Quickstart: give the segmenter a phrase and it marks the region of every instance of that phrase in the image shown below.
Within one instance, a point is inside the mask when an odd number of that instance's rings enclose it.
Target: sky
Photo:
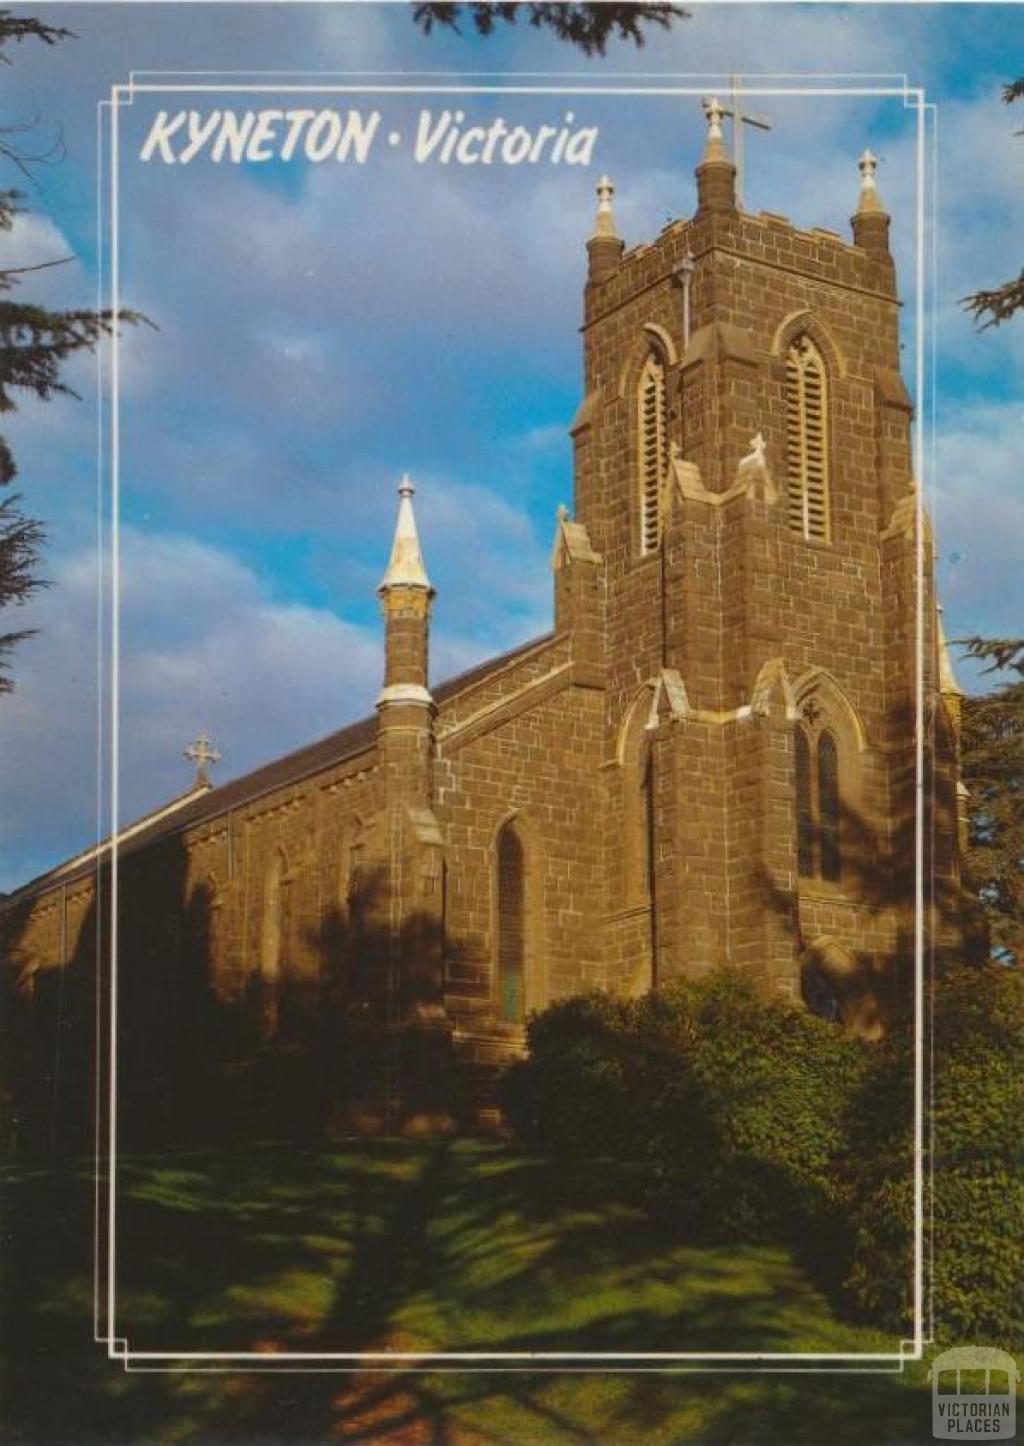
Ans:
[[[582,286],[598,176],[612,174],[620,231],[632,245],[692,211],[704,126],[697,96],[410,95],[378,90],[394,84],[512,83],[516,71],[550,84],[723,87],[733,71],[748,85],[883,85],[904,74],[937,105],[936,182],[929,209],[936,282],[925,298],[935,381],[925,483],[937,530],[937,577],[949,635],[1020,633],[1024,320],[979,334],[959,299],[1020,272],[1024,211],[1024,116],[1000,103],[1001,84],[1024,71],[1023,12],[1017,5],[691,4],[691,18],[592,60],[530,26],[424,37],[405,4],[49,5],[25,9],[76,33],[55,48],[22,42],[0,73],[0,124],[37,120],[40,139],[63,136],[64,159],[36,169],[21,220],[0,241],[4,268],[74,258],[23,278],[21,297],[54,306],[90,305],[99,285],[97,102],[134,72],[207,73],[207,93],[137,93],[120,113],[119,226],[122,300],[151,320],[123,334],[120,397],[120,817],[124,822],[184,791],[193,777],[181,749],[204,728],[222,752],[218,783],[371,712],[381,678],[381,628],[375,591],[389,550],[400,473],[412,472],[426,560],[438,592],[432,641],[435,680],[551,627],[550,549],[556,505],[573,501],[568,425],[580,400]],[[7,422],[25,510],[47,523],[46,590],[2,622],[38,630],[14,655],[15,692],[0,699],[0,890],[12,888],[94,841],[108,819],[99,707],[111,657],[96,625],[111,522],[98,388],[110,358],[77,358],[66,373],[80,399],[24,400]],[[864,145],[876,152],[904,300],[905,377],[913,385],[915,113],[899,97],[750,97],[774,128],[747,134],[746,205],[848,234]],[[383,129],[365,165],[274,160],[261,164],[142,162],[139,151],[158,111],[197,108],[380,108]],[[411,144],[420,110],[450,106],[482,121],[598,127],[590,165],[417,165]],[[366,84],[359,96],[289,94],[281,85],[331,81]],[[257,96],[226,92],[227,73],[261,81]]]

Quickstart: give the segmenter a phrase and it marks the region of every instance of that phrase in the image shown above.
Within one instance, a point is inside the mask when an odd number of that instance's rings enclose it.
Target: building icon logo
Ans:
[[[941,1440],[1012,1439],[1016,1433],[1016,1387],[1022,1377],[1013,1355],[996,1348],[970,1346],[949,1349],[934,1357],[927,1378],[932,1384],[932,1416],[934,1437]],[[963,1390],[963,1373],[971,1373],[973,1389]],[[976,1383],[979,1376],[983,1376],[983,1386],[979,1389]]]

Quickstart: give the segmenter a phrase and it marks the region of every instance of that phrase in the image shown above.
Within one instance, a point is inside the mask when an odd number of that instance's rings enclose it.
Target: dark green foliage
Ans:
[[[19,496],[13,495],[0,499],[0,610],[11,602],[20,602],[44,584],[33,572],[44,536],[43,529],[39,523],[23,515],[18,508]],[[11,684],[2,667],[4,658],[16,644],[29,634],[23,631],[0,633],[0,693],[9,691]]]
[[[689,1038],[683,1052],[695,1082],[695,1092],[713,1125],[715,1152],[711,1158],[692,1157],[681,1174],[691,1179],[703,1179],[705,1225],[722,1238],[731,1235],[755,1240],[801,1237],[825,1227],[844,1198],[848,1176],[844,1154],[844,1103],[861,1070],[865,1047],[852,1035],[776,995],[760,991],[746,976],[726,969],[703,980],[672,987],[668,1006],[679,1009],[687,1020]],[[665,1158],[671,1158],[672,1138],[662,1140]],[[659,996],[653,996],[651,1008],[659,1008]]]
[[[16,16],[6,9],[0,9],[0,63],[10,63],[2,53],[2,47],[12,41],[19,42],[27,38],[36,39],[51,46],[61,40],[72,37],[72,32],[62,27],[55,27],[35,17]]]
[[[560,1003],[530,1022],[530,1057],[510,1071],[505,1102],[510,1123],[529,1145],[559,1159],[604,1157],[634,1164],[641,1198],[650,1215],[691,1237],[706,1241],[787,1242],[833,1287],[845,1276],[845,1297],[861,1314],[901,1335],[910,1329],[914,1203],[914,1042],[910,1024],[899,1025],[883,1044],[869,1044],[757,988],[747,977],[727,969],[629,1001],[598,994]],[[934,1000],[934,1307],[939,1338],[1011,1345],[1024,1339],[1020,1270],[1024,1237],[1024,974],[992,965],[953,969],[937,983]]]
[[[60,257],[28,268],[0,268],[0,415],[16,411],[18,395],[26,393],[43,401],[74,393],[61,376],[66,361],[78,351],[92,351],[101,337],[110,334],[116,321],[112,314],[80,309],[57,312],[35,304],[15,302],[10,295],[26,273],[61,264],[70,258]],[[42,584],[36,573],[45,537],[43,526],[16,509],[17,498],[9,498],[0,507],[0,610],[26,601]],[[0,127],[0,157],[23,174],[31,177],[35,167],[62,160],[64,151],[60,133],[37,150],[26,149],[27,139],[38,129],[35,121]],[[7,61],[1,47],[30,38],[51,45],[72,36],[72,32],[31,17],[19,17],[0,9],[0,61]],[[28,630],[0,632],[0,692],[10,691],[12,684],[3,662],[16,644],[30,634]],[[23,210],[19,190],[0,190],[0,232],[10,230],[17,215]],[[9,484],[17,473],[15,460],[6,439],[0,436],[0,487]],[[121,311],[116,320],[131,323],[140,319],[134,312]]]
[[[842,1198],[849,1172],[843,1156],[843,1104],[862,1066],[864,1047],[849,1034],[758,988],[740,973],[722,970],[702,980],[677,984],[630,1002],[596,994],[557,1005],[530,1023],[530,1058],[510,1072],[505,1103],[509,1119],[523,1139],[554,1154],[605,1154],[642,1163],[645,1199],[653,1213],[700,1232],[704,1238],[758,1240],[799,1235],[823,1223]]]
[[[1024,269],[1019,276],[993,289],[979,291],[963,299],[963,306],[972,313],[980,329],[996,326],[1009,319],[1024,306]],[[1008,105],[1024,96],[1024,76],[1003,86],[1002,98]]]
[[[935,1334],[943,1344],[971,1339],[1011,1347],[1024,1341],[1024,1296],[1020,1262],[1024,1254],[1024,978],[1019,971],[988,965],[978,968],[958,967],[937,982],[934,999],[934,1088],[932,1116],[933,1230],[932,1240]],[[875,1319],[903,1332],[909,1327],[913,1206],[912,1041],[903,1031],[879,1049],[863,1087],[856,1145],[860,1152],[862,1185],[854,1212],[855,1254],[848,1284],[852,1300]]]
[[[1004,963],[1020,962],[1024,955],[1024,691],[1024,641],[1017,639],[963,639],[970,656],[990,660],[990,670],[1006,669],[1017,677],[986,694],[965,699],[961,747],[963,781],[968,791],[969,833],[966,867],[967,879],[979,898],[986,916],[993,955]]]
[[[620,1156],[636,1143],[631,1127],[631,1106],[635,1089],[636,1059],[632,1047],[635,1030],[635,1005],[599,992],[562,1001],[530,1019],[528,1027],[529,1059],[512,1067],[505,1080],[504,1106],[519,1136],[526,1144],[551,1150],[565,1156]]]
[[[522,3],[518,0],[466,0],[433,0],[415,5],[414,20],[428,36],[436,26],[459,32],[461,20],[467,15],[478,35],[490,35],[499,21],[513,25],[524,11],[531,26],[550,30],[557,38],[575,46],[588,56],[605,54],[610,39],[632,40],[638,48],[644,44],[644,25],[651,24],[667,29],[674,19],[686,18],[688,12],[678,5],[662,0],[647,0],[643,3]]]

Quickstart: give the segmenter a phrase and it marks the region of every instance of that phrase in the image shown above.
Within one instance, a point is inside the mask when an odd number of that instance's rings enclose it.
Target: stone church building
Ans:
[[[376,714],[219,788],[206,781],[120,835],[116,918],[109,911],[111,856],[101,846],[3,900],[0,924],[23,1054],[77,1059],[84,1091],[94,1053],[92,1011],[109,1003],[108,959],[116,943],[119,1077],[148,1118],[169,1118],[187,1087],[201,1115],[217,1078],[248,1078],[261,1059],[265,1092],[311,1089],[321,1116],[351,1127],[397,1129],[452,1116],[477,1122],[493,1111],[493,1074],[522,1048],[525,1017],[552,1000],[594,988],[638,992],[727,963],[871,1036],[908,1000],[915,917],[915,716],[917,649],[923,643],[925,902],[928,946],[956,945],[959,702],[932,593],[930,535],[920,538],[925,576],[918,594],[916,499],[911,474],[911,405],[901,377],[897,284],[873,157],[865,152],[851,239],[741,209],[713,101],[694,214],[630,249],[617,234],[610,183],[602,180],[583,300],[583,397],[571,429],[575,460],[574,511],[560,509],[553,538],[553,631],[448,682],[433,684],[427,664],[434,588],[419,544],[411,484],[402,481],[393,547],[379,590],[386,641]],[[18,1108],[45,1111],[49,1074]],[[66,1033],[77,1012],[90,1021],[75,1043]]]

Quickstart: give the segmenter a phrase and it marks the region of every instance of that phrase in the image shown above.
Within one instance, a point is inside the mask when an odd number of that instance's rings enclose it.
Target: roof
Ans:
[[[119,855],[133,854],[160,839],[335,766],[371,749],[376,744],[378,721],[375,713],[219,786],[183,795],[176,806],[164,804],[121,830]],[[97,857],[110,848],[107,839],[31,880],[0,899],[0,911],[49,886],[79,879],[94,872]],[[447,680],[432,689],[432,697],[439,706],[481,682],[516,659],[549,641],[554,635],[549,633],[520,645]],[[80,866],[72,867],[80,857]]]

